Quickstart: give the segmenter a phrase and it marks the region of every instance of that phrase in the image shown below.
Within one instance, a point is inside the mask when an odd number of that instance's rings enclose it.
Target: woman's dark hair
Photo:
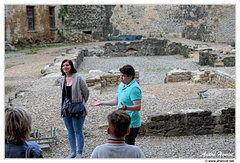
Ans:
[[[63,60],[61,64],[61,69],[60,67],[62,74],[62,76],[67,75],[63,72],[62,68],[64,63],[67,62],[68,62],[71,67],[70,73],[71,72],[72,73],[76,73],[77,71],[74,66],[72,61],[68,59],[64,59],[66,60]]]
[[[123,75],[124,74],[128,77],[132,76],[133,78],[132,79],[136,78],[135,77],[135,72],[134,68],[130,65],[127,65],[123,66],[121,69],[120,67],[120,71]]]

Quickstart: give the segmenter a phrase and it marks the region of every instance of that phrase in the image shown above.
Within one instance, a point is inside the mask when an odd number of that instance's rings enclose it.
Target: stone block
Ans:
[[[190,109],[186,110],[182,110],[183,113],[187,114],[188,117],[200,117],[209,116],[213,113],[211,111],[204,109],[206,110],[202,109]]]
[[[225,129],[224,125],[219,124],[217,125],[216,125],[213,132],[216,133],[224,133],[224,129]]]
[[[203,126],[209,126],[213,124],[213,117],[211,116],[207,116],[203,118],[204,124],[203,122]]]
[[[213,130],[209,128],[204,128],[200,127],[195,129],[195,133],[193,134],[198,135],[204,135],[213,134]]]
[[[164,113],[166,114],[157,114],[149,116],[148,119],[151,121],[156,121],[154,122],[163,121],[169,120],[170,116],[168,113]]]
[[[221,109],[222,111],[222,113],[223,115],[229,113],[234,113],[235,115],[235,107],[225,107]]]
[[[199,126],[203,125],[204,121],[203,122],[203,117],[190,117],[188,120],[188,125],[191,126]]]
[[[170,116],[171,119],[175,119],[182,118],[186,117],[186,114],[182,112],[168,112]]]
[[[164,136],[170,137],[171,136],[184,136],[191,135],[195,132],[194,131],[193,129],[186,130],[185,128],[175,128],[171,130],[166,132]]]

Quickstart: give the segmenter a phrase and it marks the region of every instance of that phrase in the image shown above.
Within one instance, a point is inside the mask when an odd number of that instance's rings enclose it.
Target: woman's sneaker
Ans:
[[[84,157],[83,153],[81,156],[77,155],[76,156],[75,158],[83,158]]]
[[[65,158],[75,158],[76,157],[75,153],[74,155],[70,155]]]

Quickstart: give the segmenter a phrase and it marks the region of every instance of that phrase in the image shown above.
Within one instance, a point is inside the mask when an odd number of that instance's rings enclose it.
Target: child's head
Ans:
[[[26,110],[22,108],[8,108],[6,109],[5,110],[5,142],[6,140],[9,144],[10,142],[16,144],[22,143],[28,138],[31,131],[31,117],[30,113]]]
[[[125,112],[121,110],[118,110],[114,111],[110,114],[107,116],[108,122],[108,124],[109,134],[115,138],[121,138],[126,136],[124,135],[127,135],[129,131],[129,127],[131,119],[129,115]]]

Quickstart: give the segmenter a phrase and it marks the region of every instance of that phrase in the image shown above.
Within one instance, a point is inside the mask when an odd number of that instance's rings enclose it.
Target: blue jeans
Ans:
[[[84,136],[83,127],[84,121],[86,116],[80,116],[78,119],[73,117],[67,116],[69,117],[64,117],[63,119],[68,132],[68,137],[71,149],[71,153],[76,153],[76,141],[77,139],[78,153],[78,154],[82,154],[84,145]]]

